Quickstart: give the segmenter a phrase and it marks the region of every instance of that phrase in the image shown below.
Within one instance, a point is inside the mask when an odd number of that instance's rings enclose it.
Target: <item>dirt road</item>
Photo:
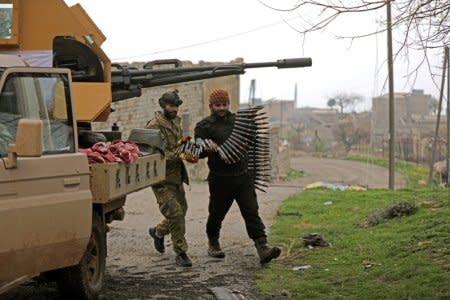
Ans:
[[[205,221],[207,216],[208,192],[206,183],[196,183],[186,188],[189,205],[187,217],[187,238],[190,248],[188,252],[194,264],[192,268],[179,268],[174,263],[174,256],[169,239],[166,239],[167,254],[162,255],[156,252],[147,233],[148,226],[155,225],[160,218],[160,214],[151,190],[147,189],[129,196],[126,206],[126,216],[124,221],[112,223],[108,239],[107,273],[102,299],[214,299],[208,293],[208,288],[217,287],[225,287],[241,291],[249,299],[264,299],[255,288],[255,272],[261,268],[252,242],[248,237],[237,206],[233,205],[223,224],[221,243],[226,254],[225,260],[219,260],[208,257],[206,251]],[[374,188],[387,186],[387,169],[355,162],[304,157],[292,158],[292,168],[305,171],[306,176],[289,182],[275,184],[265,193],[258,193],[261,216],[267,226],[271,225],[275,213],[282,200],[299,191],[307,184],[321,180],[335,183],[358,184]],[[54,285],[50,283],[38,285],[34,282],[30,282],[0,297],[0,299],[60,299]],[[396,180],[398,186],[404,185],[404,179],[397,173]]]

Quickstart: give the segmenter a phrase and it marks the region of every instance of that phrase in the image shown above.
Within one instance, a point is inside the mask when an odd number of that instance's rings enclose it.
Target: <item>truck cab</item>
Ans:
[[[122,220],[124,216],[123,206],[127,195],[165,179],[165,159],[160,153],[144,154],[132,163],[121,163],[89,164],[86,154],[78,152],[77,125],[73,110],[71,69],[30,67],[16,55],[0,55],[0,160],[0,241],[0,294],[25,280],[43,273],[52,274],[63,294],[78,299],[94,299],[98,297],[102,286],[106,254],[106,225],[114,220]]]
[[[11,280],[26,275],[31,276],[47,271],[78,264],[85,251],[91,234],[92,220],[92,196],[89,184],[89,167],[86,155],[79,153],[76,136],[77,128],[73,117],[70,86],[71,75],[69,70],[49,68],[29,68],[17,56],[0,55],[0,157],[2,162],[0,166],[0,238],[2,242],[0,246],[0,281]]]

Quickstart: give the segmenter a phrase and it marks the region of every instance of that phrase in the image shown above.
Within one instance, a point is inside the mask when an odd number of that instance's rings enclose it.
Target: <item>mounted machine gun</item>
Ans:
[[[150,87],[213,78],[240,74],[244,74],[246,69],[257,68],[276,67],[280,69],[285,68],[292,68],[307,67],[312,65],[312,60],[309,58],[294,58],[290,59],[281,59],[274,62],[241,63],[237,64],[225,64],[190,67],[183,67],[181,61],[177,59],[161,60],[152,61],[145,64],[141,70],[124,66],[113,64],[116,69],[112,71],[112,100],[115,101],[123,100],[132,97],[139,97],[141,94],[141,89]],[[172,65],[175,67],[169,68],[157,68],[162,65]]]

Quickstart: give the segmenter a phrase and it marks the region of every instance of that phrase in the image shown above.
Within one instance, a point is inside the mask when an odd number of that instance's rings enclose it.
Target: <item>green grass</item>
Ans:
[[[405,176],[407,184],[407,188],[418,188],[420,180],[428,181],[428,175],[429,175],[427,167],[417,165],[413,163],[400,160],[395,160],[395,170]],[[388,168],[389,166],[389,160],[374,157],[362,156],[352,156],[347,158],[349,160],[367,163]],[[437,186],[437,179],[433,181],[433,186]]]
[[[288,172],[287,177],[287,179],[290,180],[297,179],[295,178],[300,178],[305,176],[304,171],[300,170],[296,170],[292,169]]]
[[[289,198],[280,207],[280,212],[300,211],[304,216],[279,216],[271,229],[271,242],[284,248],[282,256],[259,272],[257,283],[259,289],[269,298],[281,298],[280,294],[288,294],[290,299],[450,299],[450,209],[450,192],[446,190],[371,190],[364,192],[342,192],[323,189],[313,189]],[[404,201],[414,202],[419,208],[414,215],[392,219],[373,227],[363,227],[366,216],[375,211],[389,205]],[[302,246],[302,235],[314,232],[319,233],[333,246],[326,248],[309,249]],[[300,265],[311,265],[310,269],[293,272],[292,268]],[[368,268],[364,267],[368,261],[374,266]],[[333,205],[323,205],[327,201],[332,201]]]

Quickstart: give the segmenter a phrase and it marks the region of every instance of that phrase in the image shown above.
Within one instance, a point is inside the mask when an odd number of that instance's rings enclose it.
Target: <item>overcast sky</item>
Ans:
[[[69,5],[80,3],[108,39],[101,47],[113,61],[145,61],[167,58],[176,58],[196,63],[200,60],[211,61],[229,61],[238,57],[244,58],[245,62],[270,61],[282,58],[301,57],[311,57],[314,65],[308,68],[278,70],[274,68],[248,70],[246,74],[241,76],[241,103],[248,100],[250,80],[256,78],[256,96],[266,100],[272,98],[287,100],[294,100],[294,85],[298,85],[298,106],[326,107],[327,98],[339,91],[361,93],[366,99],[366,103],[357,109],[370,109],[370,99],[387,91],[383,86],[386,76],[386,39],[384,35],[354,41],[350,46],[350,41],[336,39],[335,34],[343,34],[368,32],[377,28],[376,19],[384,19],[384,11],[370,15],[343,19],[327,30],[307,36],[305,42],[301,35],[291,28],[299,26],[300,18],[296,13],[282,13],[269,9],[256,0],[131,0],[125,1],[107,0],[64,0]],[[406,83],[407,64],[402,56],[395,64],[395,87],[397,92],[406,92],[411,90],[411,85]],[[438,96],[438,91],[424,67],[413,88],[424,89],[426,93]],[[269,4],[288,7],[294,1],[278,1],[272,0],[264,2]],[[412,66],[420,58],[417,54],[408,58]],[[442,58],[437,55],[432,60],[433,65],[440,65]]]

